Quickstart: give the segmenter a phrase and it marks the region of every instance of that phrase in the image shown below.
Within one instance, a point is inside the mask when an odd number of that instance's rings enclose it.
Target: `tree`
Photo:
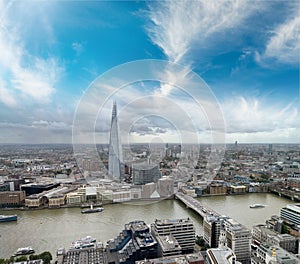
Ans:
[[[287,225],[283,225],[282,228],[282,234],[290,234],[290,231]]]
[[[19,262],[26,261],[28,260],[27,256],[21,256],[17,258],[16,258],[15,262]]]
[[[29,260],[35,260],[39,259],[39,255],[30,255],[29,258]]]
[[[44,264],[50,264],[51,260],[52,260],[52,256],[50,252],[46,251],[47,252],[44,252],[37,256],[39,257],[39,258],[43,260]]]

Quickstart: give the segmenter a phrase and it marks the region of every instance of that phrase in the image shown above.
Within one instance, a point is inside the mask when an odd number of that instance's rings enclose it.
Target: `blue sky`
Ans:
[[[113,67],[135,60],[152,59],[161,59],[176,63],[198,74],[209,86],[221,109],[225,124],[227,142],[266,142],[299,143],[300,135],[299,90],[300,18],[300,9],[298,1],[248,1],[154,1],[0,1],[0,143],[72,143],[72,129],[75,110],[83,95],[97,77]],[[189,103],[182,97],[171,97],[174,89],[155,82],[144,82],[140,85],[131,85],[126,94],[122,93],[117,98],[120,104],[119,109],[128,109],[122,115],[124,119],[132,118],[141,110],[135,106],[132,110],[126,103],[139,96],[151,93],[171,98],[171,102],[182,104],[183,108]],[[173,141],[172,119],[162,124],[145,117],[134,124],[134,141],[143,141],[152,140],[154,136]],[[108,101],[102,123],[109,124],[112,102]],[[209,126],[203,125],[201,137],[205,143]],[[177,78],[186,78],[183,72],[182,76],[169,74],[170,83]],[[197,119],[196,114],[190,113],[192,121]]]

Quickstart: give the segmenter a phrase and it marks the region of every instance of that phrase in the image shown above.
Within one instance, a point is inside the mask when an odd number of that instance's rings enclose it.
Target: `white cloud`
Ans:
[[[227,30],[240,26],[243,22],[253,11],[257,10],[261,7],[261,3],[248,1],[233,0],[227,1],[220,1],[216,0],[208,1],[204,0],[194,1],[182,0],[184,1],[170,1],[150,2],[148,15],[152,23],[148,25],[147,30],[153,43],[160,47],[170,61],[177,63],[185,63],[185,57],[194,44],[196,46],[200,45],[200,48],[206,48],[207,42],[212,35],[218,33],[224,34]]]
[[[235,97],[221,103],[227,128],[227,140],[236,140],[246,142],[284,142],[288,141],[286,136],[290,135],[294,137],[290,139],[293,142],[299,141],[299,137],[296,141],[295,135],[300,135],[300,114],[298,108],[292,104],[282,107],[278,105],[271,105],[261,100],[254,98]]]
[[[76,53],[77,57],[78,56],[83,52],[84,48],[82,43],[77,42],[73,42],[72,44],[72,48]]]
[[[272,35],[269,39],[267,43],[264,52],[261,54],[256,52],[256,58],[257,62],[263,65],[269,65],[268,60],[274,59],[281,63],[288,64],[293,64],[298,65],[300,60],[300,26],[300,14],[299,3],[296,3],[295,9],[287,20],[283,23],[277,26],[271,34]]]
[[[4,86],[4,82],[0,80],[0,101],[4,104],[9,107],[16,107],[17,105],[17,103],[15,99],[13,94],[12,94],[10,90],[9,90]]]
[[[55,85],[60,75],[62,68],[59,64],[57,59],[53,57],[44,58],[31,54],[26,47],[26,39],[20,39],[20,25],[27,22],[16,19],[11,10],[2,4],[0,7],[0,13],[3,12],[1,17],[0,26],[0,48],[1,52],[0,61],[0,74],[6,90],[6,95],[9,94],[10,102],[7,106],[13,107],[17,104],[22,104],[23,100],[29,102],[32,100],[39,103],[46,103],[50,101],[52,95],[55,91]],[[4,93],[4,89],[2,85],[2,93]],[[15,6],[11,8],[12,10]]]

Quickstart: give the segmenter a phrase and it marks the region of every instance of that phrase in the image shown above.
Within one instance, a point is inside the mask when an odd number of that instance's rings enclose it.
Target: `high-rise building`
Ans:
[[[220,237],[226,233],[226,243],[229,248],[233,251],[236,257],[236,260],[246,264],[250,264],[251,244],[251,232],[246,228],[232,219],[228,217],[215,215],[216,216],[208,216],[204,218],[203,222],[204,236],[204,240],[212,247],[218,247],[222,241],[220,241]],[[223,224],[224,226],[222,230]]]
[[[232,249],[236,256],[237,260],[243,263],[244,264],[249,264],[251,260],[250,261],[251,253],[251,240],[252,238],[250,230],[240,224],[236,222],[232,219],[228,219],[224,222],[226,229],[226,233],[227,243],[228,247]]]
[[[123,174],[123,161],[122,148],[120,135],[118,122],[117,113],[117,106],[115,101],[113,104],[112,114],[111,125],[110,133],[109,150],[109,165],[108,163],[109,176],[112,180],[119,181],[121,181]]]

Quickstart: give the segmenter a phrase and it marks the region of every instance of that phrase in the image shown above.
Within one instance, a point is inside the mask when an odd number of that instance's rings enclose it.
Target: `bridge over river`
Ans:
[[[220,214],[210,208],[206,207],[208,206],[203,206],[200,202],[192,197],[181,192],[177,192],[175,195],[175,198],[179,200],[183,203],[189,208],[193,210],[197,213],[202,217],[204,218],[207,216],[221,216]]]

